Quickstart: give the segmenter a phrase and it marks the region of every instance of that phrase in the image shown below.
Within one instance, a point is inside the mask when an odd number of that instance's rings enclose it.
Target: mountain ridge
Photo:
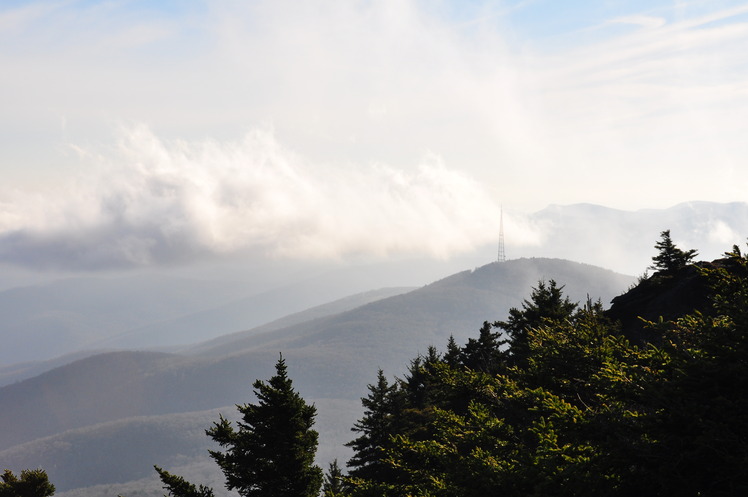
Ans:
[[[0,450],[6,450],[42,437],[100,423],[133,417],[208,410],[247,399],[253,379],[268,377],[279,352],[287,359],[290,374],[304,398],[324,398],[356,403],[380,367],[392,375],[401,374],[410,359],[431,345],[443,349],[450,334],[460,343],[475,334],[484,320],[502,319],[510,307],[519,305],[539,279],[556,279],[575,300],[584,300],[589,293],[608,300],[628,286],[634,278],[589,265],[554,259],[534,258],[495,263],[457,273],[406,293],[374,301],[344,312],[295,324],[259,335],[240,337],[225,345],[225,350],[204,350],[194,355],[141,351],[120,351],[92,356],[0,389],[0,422],[5,428],[0,434]]]

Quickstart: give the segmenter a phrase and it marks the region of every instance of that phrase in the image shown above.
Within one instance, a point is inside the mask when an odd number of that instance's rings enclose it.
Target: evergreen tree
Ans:
[[[489,373],[496,373],[499,367],[503,362],[505,355],[502,351],[501,347],[506,344],[505,340],[500,339],[500,333],[492,331],[499,324],[495,323],[484,322],[481,328],[477,339],[470,338],[467,343],[463,348],[460,355],[462,364],[473,370]]]
[[[45,471],[40,469],[33,470],[21,470],[20,477],[15,475],[9,470],[5,470],[1,477],[0,486],[0,497],[46,497],[54,495],[55,487],[51,484]]]
[[[345,445],[354,449],[355,455],[348,461],[349,477],[356,478],[386,480],[389,473],[388,467],[383,463],[384,453],[384,448],[388,446],[393,429],[393,396],[396,390],[396,384],[390,385],[381,368],[378,372],[376,384],[368,385],[369,395],[361,399],[362,404],[365,409],[363,418],[355,423],[352,431],[360,434],[358,438]]]
[[[661,240],[656,243],[655,247],[658,251],[657,255],[652,257],[653,262],[652,269],[668,274],[672,274],[681,268],[689,264],[699,253],[694,249],[684,251],[675,246],[671,238],[670,230],[661,231]]]
[[[528,353],[528,330],[539,326],[550,321],[561,321],[571,318],[577,308],[577,304],[570,301],[568,297],[563,296],[563,286],[558,286],[552,278],[547,286],[543,280],[539,282],[537,287],[532,290],[530,300],[524,299],[522,309],[510,308],[507,321],[496,322],[497,326],[505,330],[508,334],[512,357],[516,360],[523,361]]]
[[[328,470],[324,477],[324,481],[322,487],[322,497],[344,497],[344,479],[342,471],[338,464],[337,459],[335,459],[329,466]]]
[[[225,474],[228,490],[237,490],[241,496],[256,497],[317,497],[322,481],[322,469],[313,464],[318,441],[318,433],[312,429],[317,409],[312,405],[308,405],[292,387],[292,381],[288,376],[285,362],[281,356],[276,365],[276,374],[266,383],[258,379],[253,386],[259,403],[237,406],[242,418],[237,430],[223,417],[206,433],[223,447],[228,448],[226,452],[209,451]]]
[[[411,361],[408,367],[408,371],[403,379],[399,381],[399,388],[403,398],[411,408],[420,409],[430,404],[433,391],[431,383],[432,379],[432,374],[435,366],[443,362],[442,358],[435,347],[429,345],[426,357],[420,355]]]
[[[455,340],[453,335],[450,335],[447,345],[447,349],[443,359],[446,364],[452,367],[455,367],[459,365],[461,360],[461,351]]]
[[[267,383],[258,379],[253,385],[259,403],[236,406],[243,417],[236,428],[222,416],[206,433],[226,451],[209,451],[212,457],[222,469],[226,479],[226,489],[238,491],[242,497],[317,497],[322,483],[322,469],[313,464],[318,441],[318,433],[312,429],[317,408],[307,404],[293,388],[291,380],[288,376],[285,362],[281,356],[276,365],[276,373]],[[163,470],[156,468],[165,486],[174,497],[212,497],[212,491],[204,486],[197,488],[180,477],[176,477]]]
[[[157,466],[154,467],[164,485],[164,489],[174,496],[185,497],[214,497],[213,490],[200,484],[199,487],[187,481],[182,477],[170,474]]]
[[[479,337],[468,342],[458,355],[452,338],[442,359],[434,349],[412,361],[406,379],[398,382],[396,393],[368,398],[370,408],[384,412],[385,398],[393,399],[382,445],[360,444],[375,453],[379,469],[352,479],[349,494],[354,497],[483,497],[488,495],[515,496],[717,496],[748,495],[748,360],[748,258],[735,246],[725,259],[695,269],[709,283],[702,290],[710,308],[646,325],[663,338],[661,345],[640,347],[626,340],[619,325],[606,316],[601,302],[589,299],[581,309],[564,297],[555,282],[541,283],[521,309],[513,309],[505,323],[484,324]],[[502,361],[497,325],[509,333],[509,355]],[[675,283],[690,277],[690,271],[672,275]],[[386,392],[386,382],[380,372],[379,392]],[[498,358],[498,372],[485,367]],[[371,427],[371,411],[364,420]]]

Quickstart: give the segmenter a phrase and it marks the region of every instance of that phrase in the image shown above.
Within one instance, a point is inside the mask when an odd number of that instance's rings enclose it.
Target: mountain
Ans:
[[[653,245],[662,231],[670,229],[675,243],[683,249],[697,248],[701,260],[717,259],[734,244],[743,245],[748,235],[748,203],[742,202],[721,203],[693,201],[682,203],[666,209],[645,209],[633,211],[626,211],[590,204],[552,205],[526,217],[528,228],[537,234],[538,240],[533,244],[515,245],[519,235],[506,229],[507,256],[511,257],[513,251],[518,250],[525,256],[555,257],[584,262],[630,274],[641,274],[651,263],[651,258],[654,254]]]
[[[333,298],[338,292],[322,292],[307,283],[290,288],[285,288],[238,300],[206,310],[187,314],[171,320],[154,323],[96,343],[96,346],[120,348],[146,348],[183,346],[245,327],[263,323],[273,317],[302,308],[303,310],[254,328],[252,332],[257,333],[285,326],[297,321],[304,321],[312,318],[343,311],[366,303],[406,292],[413,287],[386,288],[356,294],[327,304],[317,305],[324,297]],[[314,304],[311,309],[306,307]]]
[[[18,471],[28,459],[30,445],[43,438],[64,437],[63,448],[46,469],[60,491],[103,482],[93,477],[87,481],[70,480],[61,462],[73,456],[81,461],[95,457],[102,444],[116,443],[105,437],[99,445],[89,440],[91,426],[140,419],[136,426],[143,430],[142,417],[158,416],[158,426],[168,426],[168,416],[209,410],[249,400],[253,379],[269,377],[280,351],[288,361],[289,373],[300,393],[320,406],[319,426],[329,427],[320,452],[345,459],[346,450],[340,448],[350,437],[349,428],[358,415],[358,398],[366,393],[366,385],[375,379],[377,369],[382,367],[389,376],[402,374],[409,360],[433,344],[442,350],[451,334],[460,344],[476,334],[484,320],[504,319],[510,307],[519,306],[539,280],[555,279],[575,301],[601,298],[605,304],[628,287],[634,278],[589,265],[560,260],[538,258],[513,260],[464,271],[406,293],[383,298],[336,314],[311,313],[308,320],[296,315],[262,328],[225,336],[173,353],[121,351],[91,356],[31,378],[0,388],[0,448],[5,465]],[[123,479],[112,479],[106,484],[151,477],[149,471],[132,469],[133,460],[163,463],[147,444],[136,444],[138,437],[129,435],[126,422],[117,436],[134,441],[128,450],[115,451],[114,465],[122,465]],[[191,453],[185,453],[182,462],[189,464]],[[76,447],[86,447],[84,453],[75,452]]]
[[[314,263],[284,260],[209,262],[198,267],[177,267],[136,271],[132,273],[88,273],[84,276],[55,279],[51,273],[45,281],[19,287],[8,266],[0,264],[0,335],[4,340],[0,353],[0,378],[3,368],[13,366],[12,370],[40,371],[43,366],[28,363],[51,360],[64,355],[108,349],[138,349],[159,347],[169,350],[264,324],[280,317],[353,294],[384,287],[419,286],[496,257],[496,244],[490,244],[448,261],[402,259],[376,263],[361,261]],[[553,205],[530,215],[509,215],[506,224],[506,250],[509,257],[547,257],[581,261],[629,274],[641,274],[651,262],[652,246],[661,231],[669,228],[678,247],[699,249],[701,259],[713,260],[734,244],[742,244],[748,231],[748,203],[687,202],[665,209],[625,211],[589,204]],[[11,373],[9,380],[14,381],[29,375]]]
[[[397,260],[384,263],[358,264],[322,264],[313,268],[291,263],[268,263],[246,268],[238,263],[216,268],[202,269],[179,268],[150,273],[88,275],[0,290],[0,334],[4,341],[0,353],[0,370],[7,367],[15,370],[19,364],[52,360],[60,356],[93,350],[118,349],[170,348],[192,344],[239,330],[252,328],[293,313],[377,288],[413,287],[427,283],[466,267],[458,259],[448,262],[421,260]],[[23,364],[22,368],[34,368],[33,364]]]
[[[218,448],[205,434],[205,430],[222,415],[232,421],[237,421],[237,412],[233,405],[204,411],[163,415],[141,416],[97,424],[38,439],[0,452],[0,461],[12,463],[13,467],[22,468],[42,467],[52,476],[59,495],[94,496],[107,495],[144,495],[138,492],[150,491],[147,495],[161,496],[160,483],[153,469],[154,464],[168,468],[178,474],[190,475],[191,479],[214,486],[218,495],[223,495],[223,476],[208,454],[208,449]],[[315,425],[321,440],[346,440],[350,435],[350,427],[360,415],[359,401],[323,399],[306,399],[317,406],[319,419]],[[323,444],[317,454],[320,464],[324,465],[341,455],[339,448]]]
[[[253,284],[227,280],[192,279],[168,276],[147,275],[71,278],[33,286],[13,288],[0,292],[0,335],[5,340],[0,352],[0,378],[4,368],[18,369],[20,363],[30,363],[50,360],[63,355],[79,353],[86,350],[117,349],[137,349],[182,346],[266,323],[275,319],[357,293],[367,291],[365,279],[355,283],[350,280],[358,271],[338,271],[302,278],[292,284],[269,289],[256,288]],[[26,364],[21,368],[34,366]]]
[[[148,275],[134,275],[118,277],[89,277],[69,278],[45,284],[8,289],[0,293],[0,331],[4,340],[4,346],[0,351],[0,366],[32,361],[43,360],[78,351],[83,348],[101,348],[93,345],[104,337],[110,337],[152,323],[223,304],[250,291],[245,284],[228,281],[199,280]]]

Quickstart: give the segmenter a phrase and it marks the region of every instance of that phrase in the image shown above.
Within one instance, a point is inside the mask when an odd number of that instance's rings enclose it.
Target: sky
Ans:
[[[74,0],[28,1],[6,0],[0,6],[0,262],[8,266],[76,271],[181,264],[221,257],[321,260],[385,258],[404,254],[445,259],[495,241],[500,212],[515,244],[537,244],[538,234],[523,217],[552,204],[592,203],[625,210],[664,208],[686,201],[744,201],[748,185],[748,119],[748,2],[719,1],[391,0],[94,1]]]

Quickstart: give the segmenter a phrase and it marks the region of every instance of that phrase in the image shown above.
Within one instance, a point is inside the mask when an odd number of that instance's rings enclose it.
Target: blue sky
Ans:
[[[366,253],[378,258],[401,252],[445,258],[491,241],[500,204],[520,243],[535,243],[539,237],[521,216],[550,204],[595,203],[623,209],[660,208],[691,200],[744,201],[748,185],[748,123],[748,3],[723,1],[350,1],[92,1],[4,1],[0,7],[0,169],[0,259],[9,263],[28,261],[30,252],[71,266],[148,265],[169,259],[189,261],[202,256],[247,253],[328,259]]]

